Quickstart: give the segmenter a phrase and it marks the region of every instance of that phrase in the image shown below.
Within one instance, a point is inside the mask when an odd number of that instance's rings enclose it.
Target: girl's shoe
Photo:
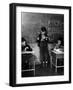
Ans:
[[[48,61],[46,61],[46,63],[47,65]]]
[[[45,63],[43,60],[43,65]]]

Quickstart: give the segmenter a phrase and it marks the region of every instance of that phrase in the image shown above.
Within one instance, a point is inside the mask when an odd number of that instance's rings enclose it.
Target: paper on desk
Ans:
[[[58,54],[65,53],[59,49],[54,49],[54,52]]]

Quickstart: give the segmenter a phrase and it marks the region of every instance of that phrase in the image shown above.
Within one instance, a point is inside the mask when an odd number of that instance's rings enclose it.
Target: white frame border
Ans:
[[[35,83],[50,82],[56,82],[65,81],[69,81],[69,10],[67,9],[61,9],[47,8],[43,8],[29,7],[21,7],[17,6],[16,9],[16,35],[17,33],[16,38],[16,46],[17,44],[16,51],[16,84],[22,84]],[[64,14],[64,75],[62,76],[51,76],[37,77],[32,77],[26,78],[28,77],[22,78],[21,75],[21,12],[26,12],[41,13],[47,13],[51,14],[49,13],[54,14]]]

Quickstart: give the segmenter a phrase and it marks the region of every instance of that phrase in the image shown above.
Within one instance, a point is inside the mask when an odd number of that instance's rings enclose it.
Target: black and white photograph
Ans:
[[[21,48],[22,60],[21,58],[22,62],[21,66],[22,68],[21,73],[22,77],[29,77],[33,76],[31,77],[42,76],[49,76],[64,75],[64,15],[62,14],[45,14],[41,13],[43,14],[37,13],[28,13],[22,12],[21,15]]]
[[[24,86],[39,85],[58,84],[71,83],[71,7],[66,6],[62,6],[44,5],[26,4],[22,4],[12,3],[14,4],[10,4],[10,86]]]

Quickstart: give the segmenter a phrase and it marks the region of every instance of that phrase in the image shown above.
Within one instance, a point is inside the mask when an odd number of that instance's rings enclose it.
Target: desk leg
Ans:
[[[35,75],[35,60],[34,62],[34,77]]]
[[[56,65],[55,72],[57,72],[57,67]]]
[[[52,57],[51,55],[50,59],[51,69],[52,67]]]
[[[30,68],[30,61],[29,63],[29,70]]]
[[[57,72],[57,57],[56,59],[56,63],[55,72]]]

